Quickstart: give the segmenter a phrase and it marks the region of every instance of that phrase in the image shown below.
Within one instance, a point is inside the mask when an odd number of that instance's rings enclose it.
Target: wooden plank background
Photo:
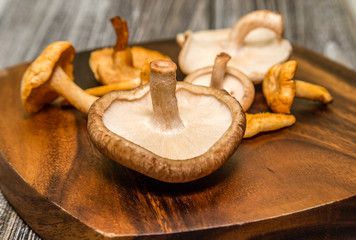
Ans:
[[[174,38],[177,33],[182,32],[188,29],[195,30],[210,29],[231,27],[237,19],[251,11],[259,9],[268,9],[280,12],[284,15],[285,23],[284,37],[294,43],[315,51],[355,70],[356,66],[356,0],[302,0],[298,1],[286,0],[176,0],[74,0],[0,0],[0,70],[35,58],[42,50],[46,46],[54,41],[61,40],[69,41],[80,51],[113,45],[115,41],[115,35],[109,20],[112,16],[119,15],[128,21],[130,32],[130,43],[143,42]],[[36,240],[41,239],[21,219],[14,211],[0,191],[0,239],[29,239]]]

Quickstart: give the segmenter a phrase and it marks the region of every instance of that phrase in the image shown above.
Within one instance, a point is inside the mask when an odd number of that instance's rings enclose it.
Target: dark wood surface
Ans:
[[[162,183],[125,168],[106,158],[98,152],[88,138],[86,127],[86,116],[71,108],[61,109],[51,106],[32,116],[24,114],[18,94],[21,78],[27,64],[7,69],[1,77],[0,102],[5,103],[1,106],[0,129],[0,148],[2,152],[0,163],[0,185],[3,192],[23,219],[40,235],[46,239],[123,239],[130,236],[139,236],[144,239],[154,237],[158,239],[225,239],[238,237],[242,239],[257,238],[282,238],[289,239],[324,235],[350,237],[356,235],[356,144],[355,140],[356,124],[355,96],[356,84],[347,80],[356,77],[356,73],[327,60],[303,48],[295,46],[292,58],[300,62],[296,78],[326,86],[336,100],[328,107],[302,100],[296,100],[292,110],[298,122],[290,128],[259,135],[242,143],[234,155],[217,171],[207,177],[190,183],[180,184]],[[77,54],[75,60],[75,80],[83,87],[97,85],[88,67],[89,52]],[[143,45],[149,48],[159,50],[176,60],[179,48],[173,40]],[[258,86],[256,98],[249,112],[267,111],[267,109]]]
[[[108,20],[112,16],[119,15],[127,19],[130,27],[130,43],[153,41],[175,37],[176,33],[189,29],[195,30],[231,27],[234,22],[243,15],[255,9],[269,9],[279,11],[284,14],[285,24],[285,32],[284,36],[294,43],[315,51],[344,65],[349,68],[356,69],[356,44],[355,15],[356,9],[354,0],[318,0],[288,1],[280,0],[228,1],[206,0],[194,1],[184,0],[176,1],[170,0],[158,1],[106,1],[84,0],[72,1],[30,0],[26,1],[16,0],[0,0],[0,69],[9,68],[4,70],[0,70],[1,79],[14,70],[11,66],[30,60],[36,57],[45,46],[56,40],[67,40],[73,43],[77,50],[81,51],[110,45],[114,44],[114,34]],[[27,226],[0,192],[0,239],[40,239],[36,233]],[[355,77],[353,73],[342,68],[321,64],[331,68],[332,76],[339,77],[345,81],[337,91],[343,100],[354,95],[354,90]],[[356,139],[349,136],[340,136],[330,141],[330,145],[354,154],[355,151],[351,148]],[[338,230],[326,229],[321,233],[312,228],[303,230],[306,235],[320,239],[333,239],[340,231],[342,224]],[[354,107],[342,112],[347,126],[342,128],[342,132],[353,126],[350,117],[355,117]],[[316,127],[325,126],[324,121],[320,122],[324,115],[318,107],[315,112],[322,115],[313,122]],[[307,114],[314,118],[312,111],[316,107],[308,103],[310,110]],[[9,92],[16,87],[16,82],[6,86]],[[80,76],[85,76],[85,68],[76,70]],[[299,133],[301,137],[311,133],[305,129]],[[15,96],[11,102],[5,102],[10,105],[18,100]],[[311,61],[319,67],[319,59]],[[1,149],[3,155],[10,148]],[[264,237],[275,239],[273,234]],[[340,141],[344,144],[338,145],[333,141]],[[83,83],[83,87],[94,83]],[[309,73],[305,71],[305,77],[309,77]],[[338,209],[343,209],[345,205],[340,205]],[[333,109],[341,114],[339,108]],[[22,69],[16,69],[18,75]],[[4,86],[1,86],[0,91],[4,91]],[[325,216],[330,219],[336,216]],[[85,119],[82,115],[78,119]],[[49,221],[48,225],[55,224]],[[5,101],[0,106],[4,107]],[[351,240],[353,235],[348,235]],[[354,128],[350,135],[354,134]],[[247,190],[246,195],[251,194]],[[333,83],[335,79],[327,84]]]

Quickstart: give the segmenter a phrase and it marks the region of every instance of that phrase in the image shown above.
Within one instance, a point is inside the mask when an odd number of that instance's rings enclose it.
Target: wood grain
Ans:
[[[342,233],[352,236],[356,227],[356,175],[355,131],[356,111],[355,82],[349,83],[347,78],[356,77],[356,73],[333,63],[303,48],[295,46],[293,56],[299,63],[298,78],[325,86],[336,99],[329,107],[297,99],[292,109],[298,122],[290,128],[259,135],[243,142],[231,159],[216,172],[200,180],[184,184],[170,184],[157,181],[125,168],[106,158],[94,148],[88,137],[86,129],[86,116],[71,108],[61,109],[49,106],[37,114],[31,116],[24,114],[19,98],[15,97],[19,91],[21,76],[27,65],[22,65],[10,69],[2,75],[0,101],[6,103],[1,106],[0,129],[0,148],[2,152],[0,163],[0,184],[4,193],[24,220],[46,239],[124,239],[133,236],[143,238],[172,239],[226,239],[238,236],[242,239],[259,238],[277,238],[296,239],[302,236],[316,236],[326,234],[337,236]],[[88,67],[88,52],[76,55],[75,69],[81,69],[81,73],[75,72],[75,78],[81,86],[96,84]],[[173,40],[143,45],[158,50],[176,59],[179,48]],[[255,99],[250,112],[267,110],[259,88]]]

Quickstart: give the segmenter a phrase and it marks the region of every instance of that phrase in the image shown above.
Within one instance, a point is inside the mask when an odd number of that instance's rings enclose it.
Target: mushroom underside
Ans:
[[[53,101],[59,94],[51,87],[50,80],[54,70],[58,67],[64,71],[70,81],[73,81],[73,67],[72,62],[75,50],[73,46],[68,42],[62,41],[58,41],[49,45],[45,48],[37,59],[35,59],[27,69],[23,76],[21,84],[21,97],[24,108],[28,113],[36,112],[46,104]]]
[[[129,168],[156,179],[167,182],[183,182],[192,181],[207,175],[216,170],[235,152],[241,141],[245,128],[245,116],[241,107],[236,100],[223,91],[193,85],[182,82],[177,84],[177,98],[179,105],[179,110],[184,126],[183,130],[176,131],[172,130],[163,133],[161,128],[156,128],[152,119],[152,107],[150,101],[149,86],[143,86],[137,89],[126,92],[118,91],[107,94],[95,102],[90,109],[88,117],[88,129],[89,135],[96,147],[107,157]],[[129,108],[132,116],[124,116],[127,112],[119,114],[112,110],[118,107],[125,112]],[[195,94],[205,100],[183,100],[186,96],[196,98]],[[207,108],[206,104],[216,106],[223,110],[219,111]],[[195,107],[198,111],[185,109],[185,106]],[[193,116],[200,116],[199,120],[192,121]],[[197,93],[196,89],[206,89],[201,93]],[[213,97],[210,91],[215,91],[218,95]],[[183,88],[189,84],[189,91]],[[199,124],[202,130],[196,129]],[[138,104],[143,102],[145,106]],[[139,119],[133,120],[134,116]]]
[[[221,137],[231,124],[232,118],[231,114],[227,106],[212,96],[200,96],[183,89],[179,89],[176,93],[179,109],[180,116],[185,127],[182,129],[164,131],[155,124],[153,117],[152,107],[150,91],[139,99],[134,101],[115,101],[108,107],[104,113],[103,118],[104,125],[112,132],[162,157],[177,160],[182,160],[195,157],[204,153]]]
[[[236,67],[249,77],[253,81],[260,82],[264,75],[272,65],[283,62],[289,58],[292,47],[288,40],[283,40],[279,41],[273,31],[265,28],[258,28],[251,31],[245,38],[243,47],[237,52],[226,52],[233,57],[228,64],[228,66]],[[187,74],[191,73],[197,69],[213,65],[216,55],[222,51],[227,51],[224,49],[229,32],[227,28],[223,30],[218,30],[204,31],[195,33],[191,33],[190,39],[186,40],[179,57],[179,63],[183,71]]]
[[[142,67],[152,61],[158,59],[170,59],[169,57],[157,51],[148,49],[138,46],[134,46],[129,48],[131,52],[132,56],[132,63],[128,65],[121,66],[121,68],[115,67],[113,58],[114,50],[113,48],[105,48],[97,50],[92,52],[90,58],[89,63],[92,70],[96,79],[100,79],[105,85],[109,83],[108,79],[113,78],[112,82],[118,82],[127,81],[134,78],[139,77]],[[127,73],[130,72],[130,74]]]
[[[236,69],[231,67],[228,67],[222,80],[221,85],[222,83],[222,88],[226,91],[238,101],[241,105],[244,111],[247,111],[251,105],[254,99],[255,93],[255,89],[253,84],[243,73]],[[197,70],[186,77],[183,81],[197,85],[206,86],[211,86],[213,67],[209,66]]]
[[[228,93],[232,95],[238,100],[242,98],[244,94],[244,88],[241,82],[235,80],[233,76],[229,74],[226,74],[224,78],[224,83],[223,87]],[[208,74],[203,74],[191,82],[193,84],[210,87],[211,78],[211,74],[207,73]]]

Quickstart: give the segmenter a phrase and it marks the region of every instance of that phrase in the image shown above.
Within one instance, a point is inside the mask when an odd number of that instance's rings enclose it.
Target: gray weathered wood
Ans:
[[[172,0],[154,1],[135,0],[131,1],[104,1],[86,0],[73,1],[69,0],[60,1],[42,0],[1,0],[0,19],[0,43],[0,69],[22,62],[31,60],[39,54],[43,48],[52,42],[60,40],[70,41],[79,51],[115,44],[115,35],[109,20],[113,16],[119,15],[127,20],[130,30],[130,43],[162,39],[173,38],[177,32],[181,32],[187,29],[197,30],[209,28],[209,10],[210,6],[206,0],[194,1],[176,1]]]
[[[177,1],[171,0],[119,0],[115,1],[105,0],[101,1],[93,0],[0,0],[0,69],[34,59],[42,50],[45,46],[54,41],[61,40],[71,41],[78,51],[112,45],[115,41],[115,35],[108,18],[119,15],[127,20],[130,30],[130,43],[150,41],[161,39],[174,38],[176,34],[187,29],[196,30],[231,27],[235,21],[248,12],[258,9],[269,9],[283,13],[285,21],[285,29],[284,36],[294,43],[313,50],[343,64],[348,67],[356,69],[356,3],[352,0],[311,0],[296,1],[274,0],[182,0]],[[0,192],[0,239],[40,239],[21,219],[15,212]]]

